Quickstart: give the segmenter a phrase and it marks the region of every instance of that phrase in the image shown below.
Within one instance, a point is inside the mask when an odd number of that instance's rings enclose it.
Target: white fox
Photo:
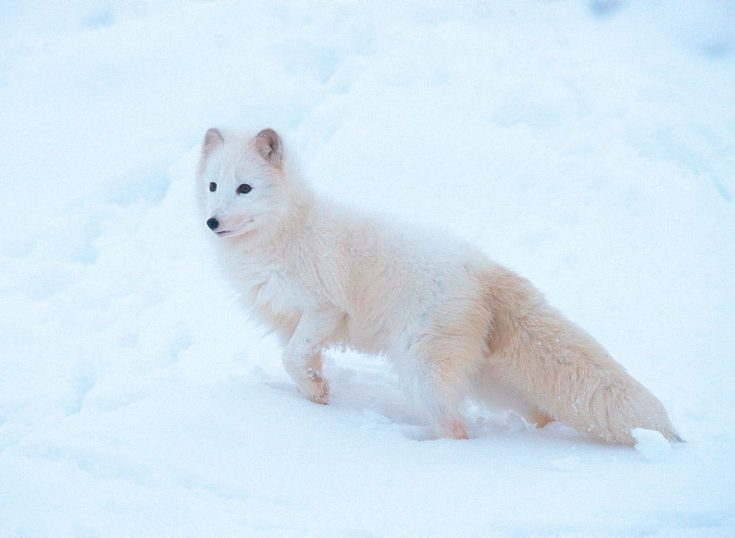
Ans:
[[[282,361],[287,373],[310,400],[326,405],[330,389],[322,374],[322,350],[336,344],[389,357],[410,397],[439,436],[467,438],[461,408],[466,399],[507,405],[540,427],[555,419],[597,439],[633,445],[633,428],[657,430],[670,441],[681,441],[660,402],[608,355],[596,341],[553,309],[530,283],[462,242],[358,215],[352,210],[316,197],[291,168],[278,133],[266,128],[254,136],[211,129],[205,135],[197,175],[197,191],[203,220],[216,236],[216,247],[227,273],[254,314],[277,333],[284,347]]]

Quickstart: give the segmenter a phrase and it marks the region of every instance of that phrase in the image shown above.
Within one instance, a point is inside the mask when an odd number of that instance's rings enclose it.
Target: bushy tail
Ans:
[[[532,405],[554,419],[568,424],[579,431],[603,440],[631,445],[636,442],[631,432],[635,428],[644,428],[658,431],[670,441],[682,441],[671,424],[664,408],[658,399],[624,370],[595,340],[548,305],[543,297],[528,281],[505,269],[499,267],[488,274],[487,295],[486,299],[492,320],[489,342],[492,370],[500,375]]]

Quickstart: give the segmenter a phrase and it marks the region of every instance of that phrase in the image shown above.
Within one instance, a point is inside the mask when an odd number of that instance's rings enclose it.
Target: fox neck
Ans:
[[[313,214],[314,205],[314,195],[305,185],[301,184],[297,188],[290,192],[287,212],[283,218],[279,220],[273,228],[268,240],[272,244],[282,243],[285,237],[289,237],[294,238],[300,236],[305,227]]]

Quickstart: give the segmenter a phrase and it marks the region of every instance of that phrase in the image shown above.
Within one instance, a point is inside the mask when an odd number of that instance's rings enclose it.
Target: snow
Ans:
[[[625,535],[726,536],[735,534],[735,416],[735,3],[725,0],[455,2],[162,2],[91,0],[61,3],[37,1],[0,3],[0,366],[0,536],[93,535]],[[281,131],[316,191],[352,205],[449,230],[531,279],[556,306],[598,338],[627,369],[662,400],[687,444],[670,447],[648,432],[637,432],[638,449],[597,444],[556,423],[535,430],[515,416],[470,408],[468,441],[436,440],[413,411],[381,358],[334,351],[325,364],[333,395],[329,407],[303,400],[282,370],[275,340],[247,320],[211,260],[206,230],[193,209],[193,171],[202,134],[212,125],[253,129],[269,126]]]
[[[671,450],[671,445],[659,432],[640,428],[635,428],[632,433],[636,441],[635,448],[641,454],[644,459],[654,462],[663,460],[668,456]]]

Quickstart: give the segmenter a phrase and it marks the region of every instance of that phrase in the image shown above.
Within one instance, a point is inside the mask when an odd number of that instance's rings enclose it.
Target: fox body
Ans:
[[[322,351],[335,344],[389,357],[414,404],[440,437],[466,438],[461,406],[467,398],[509,406],[539,426],[557,419],[594,438],[633,445],[633,428],[659,430],[669,441],[680,440],[660,402],[607,354],[595,340],[556,311],[529,282],[464,243],[424,231],[397,227],[316,197],[289,164],[280,136],[269,128],[252,135],[209,129],[205,135],[197,175],[197,190],[201,215],[209,227],[225,271],[254,315],[276,332],[283,345],[283,366],[301,391],[314,402],[328,403],[329,385],[322,375]]]

